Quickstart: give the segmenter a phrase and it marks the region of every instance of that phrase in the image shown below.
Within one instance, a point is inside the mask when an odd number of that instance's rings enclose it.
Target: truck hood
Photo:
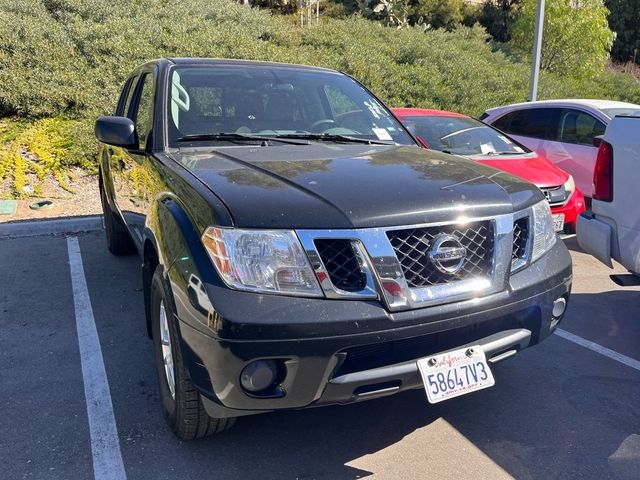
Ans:
[[[454,220],[461,217],[478,217],[508,213],[525,207],[544,198],[540,191],[530,184],[505,173],[462,158],[410,146],[390,146],[313,143],[299,146],[238,146],[218,148],[189,148],[171,152],[171,156],[186,168],[224,202],[231,214],[235,226],[259,228],[356,228],[407,225]]]
[[[509,173],[513,175],[524,179],[534,184],[539,187],[555,187],[563,185],[569,179],[569,174],[559,168],[554,164],[541,155],[534,153],[526,155],[491,157],[483,156],[470,158],[480,163]]]

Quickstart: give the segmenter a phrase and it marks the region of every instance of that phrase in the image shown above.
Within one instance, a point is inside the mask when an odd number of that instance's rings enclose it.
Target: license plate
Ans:
[[[435,403],[486,388],[493,386],[495,382],[483,351],[479,346],[464,348],[454,351],[417,360],[417,364],[421,374],[429,403]]]
[[[552,217],[554,226],[554,230],[557,232],[562,231],[564,228],[564,214],[553,214]]]

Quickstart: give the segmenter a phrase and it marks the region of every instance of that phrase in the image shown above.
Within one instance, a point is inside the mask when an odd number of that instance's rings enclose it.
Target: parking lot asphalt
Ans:
[[[192,442],[179,442],[165,425],[161,413],[151,345],[145,331],[140,266],[138,257],[113,257],[107,252],[102,231],[78,237],[83,268],[109,386],[122,461],[127,479],[355,479],[359,478],[446,479],[470,478],[485,479],[638,479],[640,468],[640,370],[633,366],[640,360],[640,286],[619,287],[610,277],[611,273],[625,274],[620,267],[614,273],[578,249],[574,240],[567,240],[574,262],[574,287],[568,313],[560,328],[584,340],[582,345],[557,335],[494,367],[495,387],[430,406],[423,391],[414,391],[361,404],[266,414],[241,418],[233,429],[219,436]],[[94,466],[69,262],[68,239],[58,236],[0,240],[0,479],[93,479]]]

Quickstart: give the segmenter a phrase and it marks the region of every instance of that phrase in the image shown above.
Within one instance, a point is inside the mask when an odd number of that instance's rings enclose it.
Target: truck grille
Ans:
[[[366,278],[362,269],[353,245],[353,241],[349,239],[316,239],[314,243],[331,281],[336,288],[347,292],[358,292],[364,289],[366,284]]]
[[[412,288],[425,287],[447,283],[453,281],[490,276],[493,268],[494,244],[494,233],[491,221],[481,221],[468,224],[464,226],[456,225],[427,227],[401,230],[388,231],[387,236],[394,250],[403,272],[408,285]],[[456,238],[466,250],[466,257],[461,269],[455,273],[443,273],[430,261],[428,253],[433,243],[439,235],[450,235]]]
[[[513,234],[513,240],[512,259],[515,260],[525,258],[527,250],[529,235],[529,217],[524,217],[514,221]]]

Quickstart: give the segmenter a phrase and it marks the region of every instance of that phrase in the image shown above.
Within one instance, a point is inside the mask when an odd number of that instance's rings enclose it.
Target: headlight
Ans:
[[[230,228],[209,227],[201,239],[217,271],[228,286],[239,290],[307,296],[322,296],[322,291],[300,243],[293,231],[279,230],[245,230]]]
[[[541,201],[533,206],[533,240],[532,261],[535,261],[552,248],[557,239],[549,205],[547,201]]]
[[[565,192],[567,192],[566,198],[567,198],[574,192],[575,188],[575,183],[574,179],[570,174],[568,179],[563,185]]]

